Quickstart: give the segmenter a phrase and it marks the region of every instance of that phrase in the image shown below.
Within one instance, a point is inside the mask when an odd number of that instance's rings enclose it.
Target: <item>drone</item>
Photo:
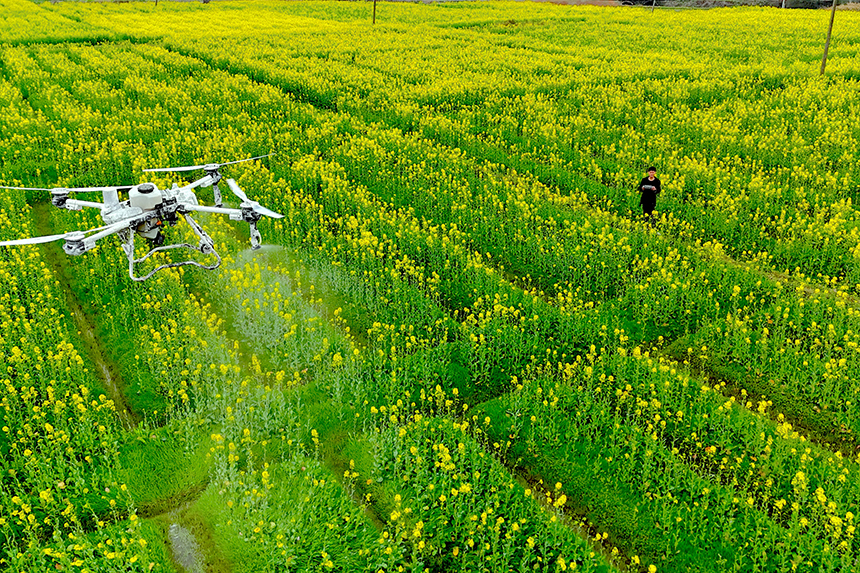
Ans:
[[[222,261],[214,246],[214,242],[190,213],[212,213],[228,215],[230,220],[247,222],[250,228],[250,240],[253,250],[261,247],[261,236],[256,224],[263,216],[282,219],[282,215],[264,207],[249,198],[233,179],[226,180],[229,189],[241,202],[238,208],[226,208],[222,206],[222,199],[218,183],[223,179],[219,169],[225,166],[264,158],[275,154],[270,154],[231,162],[179,167],[144,169],[143,172],[180,172],[203,170],[204,176],[182,187],[174,183],[171,189],[159,189],[155,184],[148,182],[132,185],[66,188],[0,187],[10,190],[50,191],[52,205],[61,209],[80,210],[85,207],[99,209],[105,225],[94,229],[0,242],[0,246],[29,245],[64,240],[63,251],[69,255],[80,255],[94,248],[98,241],[114,234],[120,239],[129,264],[129,276],[134,281],[145,281],[162,269],[187,265],[193,265],[206,270],[213,270],[219,267]],[[157,252],[180,248],[194,250],[206,255],[214,255],[215,264],[205,265],[193,260],[162,264],[144,276],[135,276],[135,265],[144,262]],[[162,230],[165,225],[176,226],[181,214],[199,239],[197,247],[186,242],[164,246],[165,238]],[[215,206],[200,205],[196,196],[195,188],[212,186]],[[134,235],[138,235],[149,241],[150,251],[142,257],[134,258]],[[102,202],[88,201],[72,198],[71,194],[102,192]],[[120,201],[118,192],[128,192],[128,199]]]

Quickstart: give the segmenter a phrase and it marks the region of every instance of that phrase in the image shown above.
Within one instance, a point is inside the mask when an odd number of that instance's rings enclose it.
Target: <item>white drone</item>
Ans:
[[[221,179],[220,168],[224,166],[263,158],[275,154],[270,154],[227,163],[169,168],[145,169],[144,172],[181,172],[201,169],[206,173],[203,177],[182,187],[174,183],[172,189],[158,189],[155,184],[147,182],[134,185],[78,188],[50,188],[0,187],[6,189],[50,191],[53,206],[70,210],[80,210],[84,207],[100,208],[104,226],[84,231],[72,231],[68,233],[0,242],[0,246],[40,244],[65,239],[63,249],[69,255],[79,255],[94,248],[97,241],[117,233],[129,262],[129,275],[133,281],[144,281],[162,269],[187,265],[192,265],[208,270],[216,269],[221,264],[221,258],[214,248],[214,242],[198,223],[191,218],[190,212],[227,214],[230,220],[247,222],[250,227],[250,240],[253,249],[261,246],[261,237],[256,224],[264,216],[279,218],[283,216],[249,199],[233,179],[227,179],[227,183],[233,194],[241,200],[239,208],[223,208],[218,184]],[[162,265],[142,277],[135,276],[134,265],[144,261],[157,252],[177,248],[185,248],[213,255],[218,260],[212,265],[207,266],[191,260]],[[186,243],[165,246],[162,230],[165,224],[173,226],[178,222],[178,214],[183,216],[200,240],[197,246]],[[216,206],[199,205],[194,189],[212,185]],[[134,234],[147,238],[152,247],[142,258],[134,258]],[[104,199],[101,203],[70,198],[70,193],[80,193],[101,192]],[[119,191],[128,191],[128,200],[119,201]]]

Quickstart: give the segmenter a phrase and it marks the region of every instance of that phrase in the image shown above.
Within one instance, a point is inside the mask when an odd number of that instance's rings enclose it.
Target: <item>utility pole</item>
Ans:
[[[375,26],[376,8],[377,0],[374,0],[373,5],[373,11],[372,24],[374,24]]]
[[[837,0],[833,0],[831,15],[826,40],[822,62],[821,66],[820,75],[824,76],[828,52],[831,38],[832,30],[834,22],[836,9],[837,5]]]

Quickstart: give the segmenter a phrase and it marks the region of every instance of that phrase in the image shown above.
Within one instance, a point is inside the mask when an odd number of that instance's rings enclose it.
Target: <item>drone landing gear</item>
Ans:
[[[213,192],[213,197],[215,206],[220,208],[223,204],[221,193],[219,188],[217,182],[212,184]]]
[[[213,198],[215,206],[220,208],[223,204],[222,197],[218,184],[222,177],[219,170],[221,166],[215,165],[211,165],[204,168],[205,172],[211,179],[211,183],[213,191]]]
[[[250,230],[250,239],[253,250],[258,250],[261,246],[261,235],[257,227],[257,221],[252,221],[254,222],[249,222]]]
[[[158,234],[152,241],[154,245],[160,237],[160,242],[145,255],[140,258],[134,259],[134,232],[126,232],[124,237],[121,233],[120,237],[123,241],[123,247],[129,262],[129,276],[133,281],[140,282],[147,280],[160,270],[188,265],[192,265],[207,270],[213,270],[219,267],[222,261],[221,256],[214,250],[214,242],[195,220],[186,214],[185,218],[200,240],[198,246],[185,243],[163,246],[164,237],[160,230]],[[139,277],[135,276],[134,265],[145,261],[157,252],[170,250],[179,248],[184,248],[201,252],[206,255],[213,254],[217,261],[212,265],[206,265],[190,260],[165,264],[159,266],[144,276]]]

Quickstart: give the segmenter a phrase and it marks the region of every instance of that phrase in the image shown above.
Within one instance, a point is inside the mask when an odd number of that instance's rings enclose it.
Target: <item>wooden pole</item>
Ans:
[[[653,13],[656,3],[656,0],[652,0],[652,7],[651,12]]]
[[[820,75],[824,75],[828,52],[831,39],[832,30],[834,22],[836,9],[837,5],[837,0],[833,0],[831,15],[826,40],[822,62],[821,66]]]
[[[372,24],[374,24],[375,26],[376,8],[377,0],[374,0],[373,5],[373,11]]]

